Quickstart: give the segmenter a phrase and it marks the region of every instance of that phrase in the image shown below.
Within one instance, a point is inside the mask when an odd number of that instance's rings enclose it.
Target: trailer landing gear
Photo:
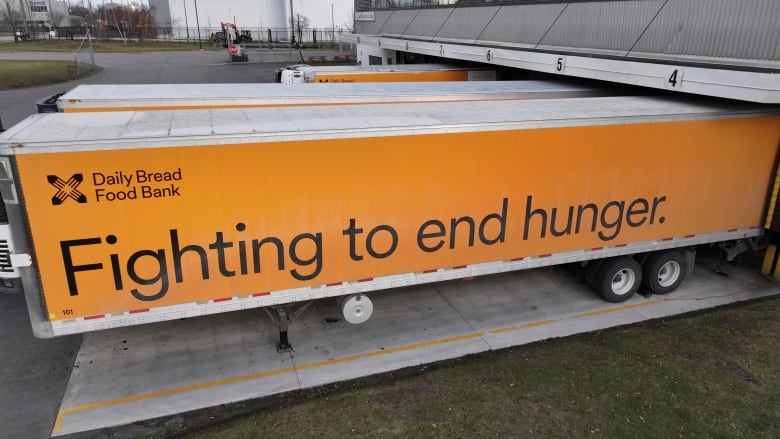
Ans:
[[[274,312],[267,308],[263,308],[271,320],[278,326],[279,332],[279,337],[280,341],[277,345],[277,353],[292,352],[292,346],[289,342],[288,335],[288,327],[290,322],[302,314],[313,302],[309,301],[296,310],[291,312],[287,306],[282,305],[273,307]]]
[[[309,301],[302,305],[297,310],[292,310],[290,305],[279,305],[263,308],[270,319],[277,325],[279,332],[279,342],[277,345],[277,353],[292,352],[292,347],[288,337],[288,329],[290,322],[297,318],[308,308],[312,305],[313,301]],[[358,324],[366,322],[371,316],[373,312],[373,304],[370,298],[363,294],[354,294],[346,296],[336,298],[336,300],[343,319],[350,324]]]

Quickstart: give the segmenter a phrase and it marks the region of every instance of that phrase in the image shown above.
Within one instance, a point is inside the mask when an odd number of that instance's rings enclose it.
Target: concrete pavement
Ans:
[[[290,328],[294,352],[280,355],[275,350],[277,330],[260,309],[88,334],[50,340],[36,340],[31,335],[24,298],[18,294],[0,294],[0,413],[0,438],[45,438],[52,434],[79,437],[135,437],[156,432],[147,419],[325,383],[542,339],[671,315],[752,298],[778,294],[778,287],[762,278],[755,269],[721,264],[717,258],[701,258],[693,277],[677,294],[661,297],[638,297],[618,306],[604,303],[586,288],[574,271],[565,267],[494,275],[465,282],[457,281],[375,293],[375,317],[362,327],[347,326],[339,317],[333,301],[320,301]],[[298,60],[288,58],[279,64],[260,61],[287,57],[259,50],[250,54],[250,62],[230,64],[224,52],[172,52],[149,54],[96,54],[96,61],[104,69],[88,78],[64,84],[0,92],[0,113],[7,128],[33,112],[35,100],[82,83],[226,83],[271,82],[274,67]],[[0,59],[71,59],[69,54],[0,54]],[[99,430],[138,421],[132,429]]]
[[[277,353],[274,347],[279,338],[275,327],[259,309],[86,334],[53,431],[55,436],[102,437],[100,430],[133,423],[135,435],[150,419],[347,380],[359,378],[501,348],[654,319],[780,293],[780,287],[758,275],[755,269],[723,264],[716,255],[702,254],[692,277],[675,293],[663,296],[637,296],[622,304],[611,304],[599,299],[584,283],[576,267],[561,266],[486,276],[464,281],[451,281],[372,293],[375,315],[360,327],[342,321],[334,300],[318,301],[289,327],[293,353]],[[109,430],[113,437],[125,437],[121,429]]]
[[[82,340],[81,336],[62,337],[49,340],[41,340],[33,338],[24,297],[18,293],[0,293],[0,390],[0,438],[22,438],[37,439],[50,437],[75,358]],[[225,53],[203,51],[148,54],[96,54],[96,61],[104,68],[95,74],[77,81],[54,85],[0,91],[0,116],[6,129],[36,111],[34,101],[82,83],[178,83],[187,81],[195,83],[226,82],[273,82],[273,70],[280,64],[263,64],[256,62],[232,65],[226,61]],[[0,59],[73,59],[72,54],[32,53],[0,53]]]
[[[231,63],[226,50],[214,50],[117,54],[119,53],[95,53],[95,61],[101,70],[82,79],[53,85],[0,91],[0,119],[6,129],[36,112],[35,103],[40,98],[71,89],[79,84],[144,84],[255,83],[274,82],[273,71],[279,66],[300,62],[300,54],[294,49],[249,49],[249,63]],[[74,60],[73,53],[17,52],[0,52],[0,60]],[[316,52],[331,57],[338,52]],[[301,51],[305,58],[311,51]]]

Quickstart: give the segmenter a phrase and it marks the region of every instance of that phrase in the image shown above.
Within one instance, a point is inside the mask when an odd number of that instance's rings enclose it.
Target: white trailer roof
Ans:
[[[617,97],[571,98],[543,100],[521,100],[426,103],[411,105],[358,105],[171,111],[75,113],[38,114],[31,116],[0,135],[0,154],[6,155],[32,153],[114,149],[304,140],[445,133],[491,131],[515,129],[678,121],[780,114],[780,107],[724,101],[622,96]]]
[[[308,72],[334,73],[339,72],[404,72],[427,71],[479,70],[494,69],[492,66],[461,66],[449,64],[392,64],[388,65],[352,65],[330,66],[302,66],[295,69],[299,71]]]
[[[59,109],[67,111],[109,111],[113,109],[147,109],[181,107],[236,107],[368,103],[444,101],[461,100],[534,99],[545,98],[603,96],[616,94],[608,89],[573,84],[560,81],[453,81],[420,83],[410,82],[360,83],[306,84],[186,84],[80,85],[58,98]]]

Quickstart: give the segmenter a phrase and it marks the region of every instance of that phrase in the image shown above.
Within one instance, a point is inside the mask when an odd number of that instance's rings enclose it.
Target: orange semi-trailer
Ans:
[[[346,320],[359,322],[371,314],[367,291],[579,261],[590,261],[589,282],[608,301],[630,298],[641,284],[657,294],[674,290],[692,268],[694,245],[760,237],[775,177],[780,127],[780,110],[731,102],[695,102],[647,97],[598,97],[571,99],[252,109],[54,114],[32,116],[0,135],[0,186],[5,210],[0,227],[6,245],[1,275],[5,287],[22,281],[35,334],[44,337],[257,307],[277,308],[326,297],[340,297]]]
[[[385,82],[430,82],[453,81],[491,81],[496,80],[496,70],[491,67],[474,67],[443,64],[402,64],[398,65],[371,65],[367,66],[357,65],[335,66],[298,66],[294,69],[282,71],[280,79],[281,83],[342,83]]]
[[[414,103],[483,100],[549,99],[553,98],[607,96],[619,94],[619,89],[599,88],[560,81],[527,80],[523,81],[429,82],[337,83],[326,86],[315,84],[178,84],[174,86],[167,84],[83,84],[55,98],[60,112],[142,111],[157,110],[185,110],[231,108],[303,106],[360,104],[410,104]]]

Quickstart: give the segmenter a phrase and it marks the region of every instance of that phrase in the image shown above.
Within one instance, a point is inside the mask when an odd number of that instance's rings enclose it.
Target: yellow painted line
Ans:
[[[653,305],[657,304],[662,302],[659,300],[649,300],[641,303],[616,307],[593,311],[591,312],[573,315],[572,318],[577,318],[590,317],[612,313],[627,310]]]
[[[459,336],[452,337],[404,346],[386,349],[365,354],[366,359],[367,358],[394,353],[429,347],[439,345],[482,337],[486,333],[482,332],[478,332]]]
[[[491,330],[490,333],[493,334],[497,334],[514,331],[520,329],[520,326],[514,325],[512,326],[507,327]]]
[[[480,332],[436,340],[367,353],[348,356],[295,366],[206,382],[145,393],[87,404],[69,407],[59,410],[54,427],[54,433],[60,434],[65,416],[74,413],[141,401],[225,385],[232,384],[294,372],[300,370],[305,370],[355,361],[364,358],[368,358],[391,353],[411,350],[481,337],[485,333]]]
[[[495,329],[490,331],[491,334],[498,334],[508,332],[510,332],[521,329],[526,329],[551,324],[557,322],[554,318],[550,320],[545,320],[526,323],[518,326],[518,325],[509,326],[509,327]]]
[[[59,410],[55,421],[54,428],[54,432],[58,434],[61,432],[63,420],[65,414],[63,409]]]
[[[436,346],[483,337],[486,332],[475,332],[473,333],[423,342],[376,351],[348,356],[256,373],[156,391],[60,409],[55,421],[54,432],[60,434],[65,416],[75,413],[123,404],[136,402],[220,386],[239,383],[294,372],[356,361],[361,359]],[[662,303],[660,300],[652,300],[636,304],[628,305],[599,310],[571,316],[575,318],[589,317]],[[559,320],[550,319],[538,321],[491,330],[489,333],[496,334],[551,324]]]
[[[62,419],[66,415],[78,412],[97,409],[115,405],[130,403],[192,391],[205,389],[222,385],[233,384],[255,379],[263,378],[282,374],[295,371],[295,367],[288,367],[279,369],[241,376],[207,382],[146,393],[88,404],[80,405],[61,409],[58,415],[58,419],[55,423],[55,433],[60,433],[62,425]]]
[[[522,325],[522,328],[528,328],[550,324],[555,322],[558,321],[553,319],[551,320],[545,320],[536,322],[532,322],[528,323]]]
[[[305,365],[298,366],[293,370],[304,370],[337,364],[358,360],[364,356],[357,353],[357,355],[348,356],[339,358],[331,359],[318,362],[305,364]]]

